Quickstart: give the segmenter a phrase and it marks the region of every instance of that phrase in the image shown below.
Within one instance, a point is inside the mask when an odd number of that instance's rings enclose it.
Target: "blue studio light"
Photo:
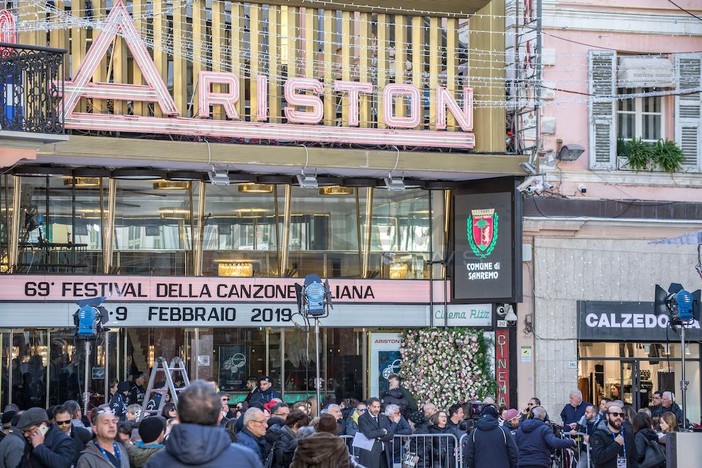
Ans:
[[[77,312],[77,335],[83,337],[91,337],[97,335],[97,327],[96,320],[97,310],[93,307],[89,305],[83,305]]]
[[[308,314],[314,316],[319,315],[323,315],[325,311],[325,299],[326,291],[324,285],[320,282],[312,282],[305,287],[305,294],[307,299],[308,309]]]
[[[693,313],[693,294],[683,289],[675,293],[675,299],[677,304],[678,310],[678,315],[681,320],[691,320],[694,318]]]

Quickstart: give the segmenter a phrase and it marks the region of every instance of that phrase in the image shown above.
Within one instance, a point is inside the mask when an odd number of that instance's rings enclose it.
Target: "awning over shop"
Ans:
[[[661,88],[674,87],[674,67],[670,60],[660,57],[621,57],[619,63],[619,67],[617,76],[618,86],[630,88],[645,87],[656,87]]]

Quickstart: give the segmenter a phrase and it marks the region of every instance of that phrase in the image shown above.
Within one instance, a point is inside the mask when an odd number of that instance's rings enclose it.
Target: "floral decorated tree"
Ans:
[[[492,341],[482,331],[465,328],[424,328],[426,329],[408,330],[403,333],[401,346],[402,364],[400,375],[406,387],[420,405],[429,401],[445,411],[452,403],[469,401],[475,399],[480,400],[489,395],[494,395],[495,387],[495,380],[490,362]]]

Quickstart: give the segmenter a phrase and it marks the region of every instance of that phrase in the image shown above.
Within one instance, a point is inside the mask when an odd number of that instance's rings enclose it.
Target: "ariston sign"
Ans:
[[[375,89],[373,83],[335,80],[332,84],[333,93],[346,97],[348,122],[346,127],[320,125],[324,117],[337,119],[323,115],[324,84],[317,79],[293,77],[284,82],[283,88],[286,105],[283,110],[287,123],[270,123],[268,106],[269,80],[265,75],[251,76],[251,87],[255,89],[257,100],[256,108],[251,110],[251,121],[242,121],[236,107],[240,99],[239,77],[231,73],[206,71],[200,72],[196,82],[199,108],[198,118],[183,118],[123,3],[117,1],[105,21],[102,32],[96,37],[72,80],[65,83],[64,107],[66,128],[108,131],[142,132],[272,140],[309,141],[314,142],[473,148],[475,141],[473,133],[473,92],[471,88],[463,88],[463,108],[448,89],[438,86],[432,91],[436,112],[436,130],[417,130],[423,121],[422,106],[424,97],[418,88],[410,84],[386,84],[377,98],[383,103],[383,113],[377,117],[387,128],[360,128],[359,106],[362,96],[373,94]],[[143,76],[144,84],[95,83],[91,80],[117,34],[123,38]],[[76,108],[80,98],[124,100],[157,103],[165,117],[78,112]],[[212,120],[210,110],[212,106],[222,106],[228,120]],[[461,131],[446,131],[449,112]],[[401,115],[396,111],[401,107],[406,108],[406,115]],[[401,98],[403,106],[394,105]]]

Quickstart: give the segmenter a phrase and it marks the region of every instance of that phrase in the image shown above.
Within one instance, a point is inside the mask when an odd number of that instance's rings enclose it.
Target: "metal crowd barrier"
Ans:
[[[460,443],[454,434],[414,434],[410,435],[395,435],[389,449],[393,455],[392,459],[394,468],[460,468],[462,464],[462,449],[465,442],[465,436],[460,437]],[[344,438],[355,461],[359,461],[359,453],[362,449],[352,446],[353,436],[345,435]]]

